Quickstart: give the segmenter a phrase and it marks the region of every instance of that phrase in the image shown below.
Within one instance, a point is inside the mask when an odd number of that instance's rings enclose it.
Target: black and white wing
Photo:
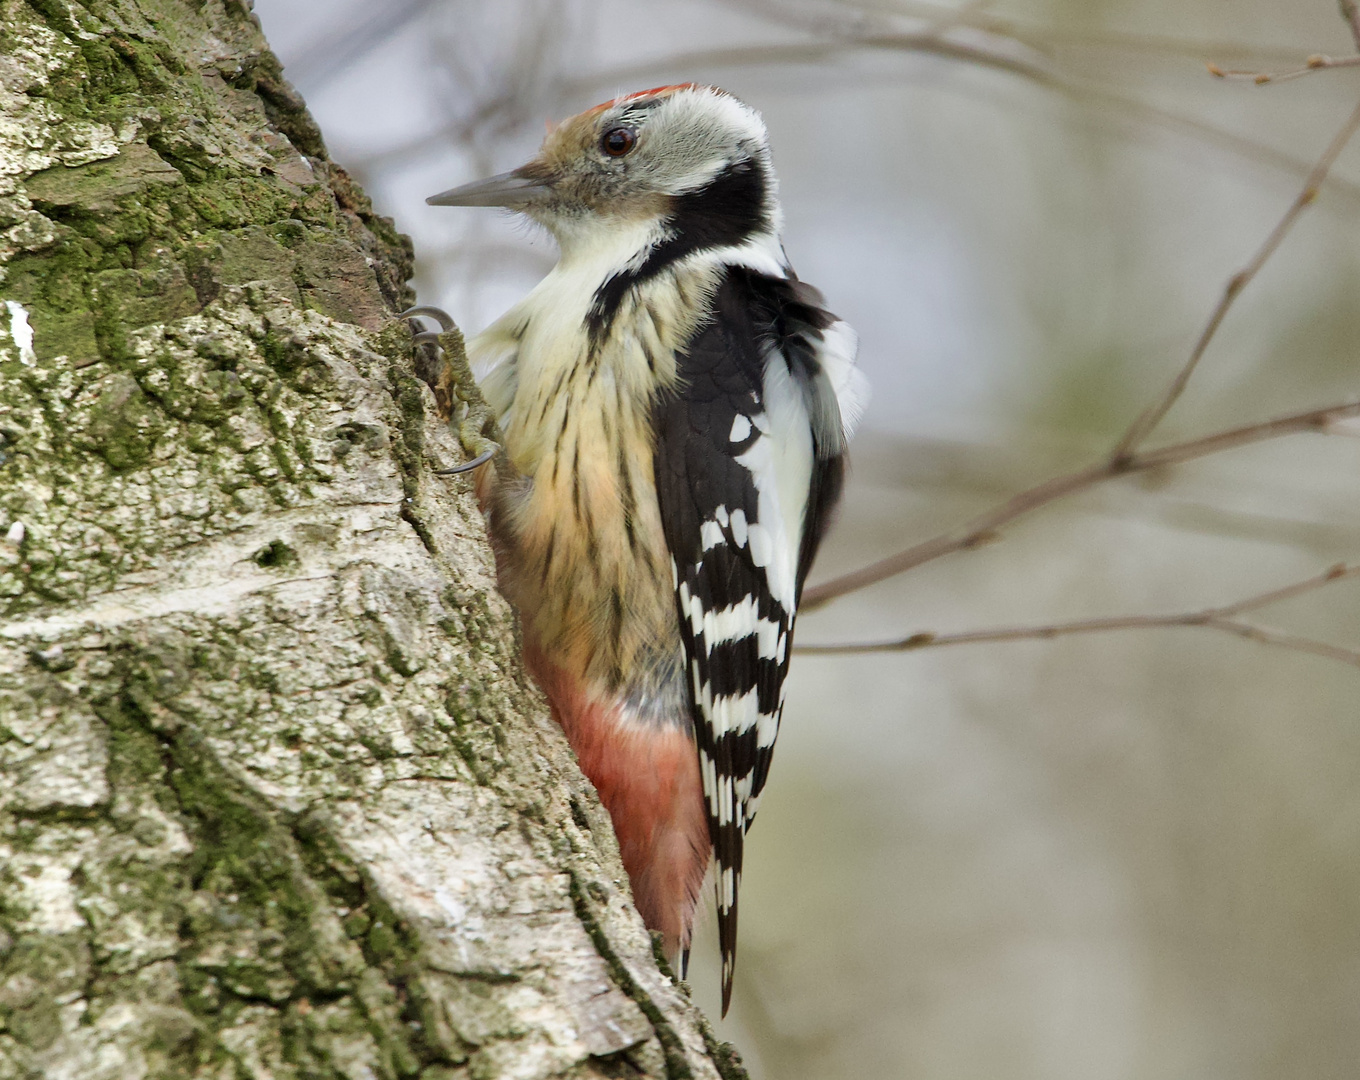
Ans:
[[[854,334],[821,307],[821,295],[801,283],[731,266],[714,296],[711,313],[678,360],[679,386],[656,404],[656,484],[664,532],[672,561],[680,627],[688,668],[696,742],[717,869],[717,900],[723,968],[723,1014],[730,1003],[744,839],[766,779],[781,716],[794,620],[803,582],[842,486],[846,434],[863,398],[862,376],[854,369]]]

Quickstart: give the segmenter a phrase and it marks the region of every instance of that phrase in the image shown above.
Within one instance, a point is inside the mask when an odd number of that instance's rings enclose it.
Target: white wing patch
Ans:
[[[842,484],[845,438],[858,421],[867,396],[865,380],[855,367],[856,335],[824,310],[815,291],[788,277],[754,276],[732,265],[714,302],[713,317],[677,361],[681,389],[658,406],[658,493],[673,566],[706,812],[717,865],[719,936],[724,962],[724,1002],[729,997],[744,838],[766,780],[784,701],[789,649],[800,582]],[[749,304],[750,319],[731,305]]]
[[[735,460],[750,472],[758,497],[757,522],[744,524],[749,535],[752,560],[764,571],[769,591],[791,618],[795,612],[797,587],[796,576],[807,497],[814,462],[811,431],[803,395],[790,375],[783,357],[776,352],[766,358],[764,377],[765,413],[756,415],[754,422],[761,435],[748,450]]]
[[[870,394],[868,380],[856,363],[858,340],[855,332],[845,321],[837,321],[823,331],[816,351],[818,359],[836,397],[839,407],[844,437],[847,441],[852,435],[867,406]]]
[[[724,609],[704,611],[699,605],[690,605],[692,630],[696,636],[702,634],[707,652],[711,653],[714,646],[720,643],[737,640],[749,636],[758,630],[761,622],[758,616],[756,599],[749,597]]]

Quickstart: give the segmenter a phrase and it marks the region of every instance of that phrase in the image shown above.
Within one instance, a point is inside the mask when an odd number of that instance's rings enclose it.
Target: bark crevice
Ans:
[[[468,482],[429,475],[463,454],[415,364],[408,330],[392,317],[410,302],[411,247],[336,164],[244,5],[228,0],[113,0],[83,5],[0,0],[6,65],[0,85],[0,590],[0,1077],[397,1078],[720,1075],[701,1017],[654,962],[649,938],[632,908],[607,818],[520,664],[516,621],[494,587],[494,568]],[[572,889],[590,899],[586,925]]]

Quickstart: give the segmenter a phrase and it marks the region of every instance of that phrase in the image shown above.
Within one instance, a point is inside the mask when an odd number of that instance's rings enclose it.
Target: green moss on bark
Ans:
[[[608,822],[525,678],[512,613],[491,592],[492,568],[466,478],[434,479],[429,471],[459,453],[455,436],[431,420],[397,309],[409,303],[410,245],[327,156],[319,133],[239,0],[0,0],[0,46],[7,63],[0,101],[0,476],[0,1080],[64,1074],[85,1080],[412,1077],[714,1075],[689,1008],[651,962],[649,944],[628,904]]]
[[[114,20],[110,10],[8,1],[4,23],[13,47],[41,54],[28,89],[33,136],[50,144],[53,164],[23,177],[25,237],[5,265],[4,296],[29,308],[39,369],[26,368],[14,348],[0,350],[0,422],[7,434],[0,494],[0,524],[35,522],[25,558],[0,569],[0,603],[10,614],[88,595],[161,555],[169,538],[201,540],[230,527],[236,515],[267,505],[292,507],[326,479],[326,432],[299,425],[299,397],[322,391],[332,377],[326,362],[300,348],[270,313],[311,311],[376,330],[387,322],[394,304],[409,302],[410,248],[326,158],[321,137],[243,8],[209,3],[191,17],[174,5],[126,6]],[[126,505],[129,483],[149,491],[193,490],[182,519],[101,520],[99,514],[41,513],[46,491],[61,491],[88,507]],[[216,39],[222,56],[202,64],[203,41]],[[268,364],[235,363],[259,349]],[[235,310],[224,328],[219,311],[225,306]]]

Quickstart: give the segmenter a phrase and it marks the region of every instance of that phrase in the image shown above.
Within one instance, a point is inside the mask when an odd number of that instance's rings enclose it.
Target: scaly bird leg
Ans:
[[[436,470],[436,475],[454,475],[472,471],[489,461],[503,450],[500,433],[495,417],[481,393],[468,362],[463,336],[451,317],[439,308],[418,305],[400,313],[398,317],[410,323],[416,348],[433,347],[443,359],[433,390],[439,415],[453,423],[458,403],[465,406],[462,417],[457,422],[457,431],[464,449],[474,460],[446,470]],[[438,332],[421,330],[418,320],[423,317],[435,320],[442,327]]]

